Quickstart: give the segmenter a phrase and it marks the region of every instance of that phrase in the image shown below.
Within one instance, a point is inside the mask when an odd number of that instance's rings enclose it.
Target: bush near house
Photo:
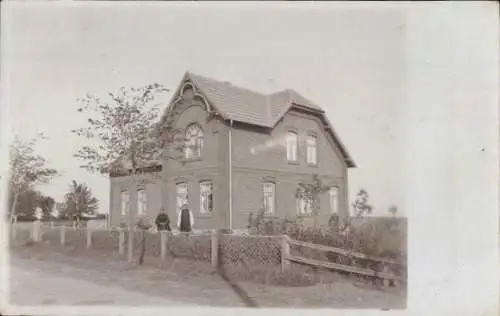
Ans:
[[[407,236],[406,231],[406,221],[395,217],[390,218],[360,217],[350,219],[347,226],[343,229],[339,225],[338,217],[334,216],[330,219],[330,225],[328,229],[305,226],[301,217],[283,219],[274,217],[267,217],[261,212],[249,217],[249,230],[252,234],[261,235],[280,235],[284,234],[296,240],[340,248],[362,253],[368,256],[392,259],[402,265],[390,266],[397,275],[406,275],[406,270],[401,266],[406,265],[407,258],[406,243]],[[292,255],[298,255],[312,259],[327,261],[343,264],[354,265],[365,268],[378,269],[373,261],[346,257],[323,251],[309,249],[299,246],[292,246],[290,250]]]

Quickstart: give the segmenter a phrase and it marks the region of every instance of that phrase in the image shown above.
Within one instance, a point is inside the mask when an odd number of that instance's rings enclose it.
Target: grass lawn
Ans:
[[[33,263],[33,267],[44,273],[52,273],[71,278],[80,279],[108,286],[118,286],[128,290],[152,297],[160,297],[184,304],[210,305],[223,307],[244,306],[241,300],[231,287],[216,274],[209,264],[183,259],[171,259],[161,270],[147,265],[140,266],[129,265],[116,254],[100,250],[76,250],[69,247],[64,248],[47,244],[38,244],[31,246],[17,246],[11,249],[12,258],[28,259]],[[370,284],[339,276],[328,284],[320,284],[309,286],[295,287],[273,286],[248,282],[238,282],[239,286],[261,307],[331,308],[343,308],[404,309],[406,305],[406,288],[377,289]]]

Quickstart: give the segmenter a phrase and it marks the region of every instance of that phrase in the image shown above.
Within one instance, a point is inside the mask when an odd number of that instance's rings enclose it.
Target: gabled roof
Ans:
[[[324,112],[321,108],[298,93],[290,89],[267,95],[236,86],[230,83],[216,80],[187,72],[183,81],[189,80],[199,89],[212,105],[216,108],[228,119],[259,126],[272,128],[283,115],[295,104],[315,111]]]
[[[192,83],[195,87],[206,99],[212,108],[214,108],[223,118],[262,127],[273,128],[284,115],[293,107],[300,108],[307,111],[313,112],[321,117],[324,123],[342,152],[344,159],[349,167],[355,167],[355,163],[338,137],[327,118],[323,109],[294,90],[288,89],[271,94],[264,94],[240,87],[234,85],[228,82],[220,81],[195,74],[187,71],[182,81],[173,97],[173,100],[177,99],[181,91],[180,91],[186,82]]]

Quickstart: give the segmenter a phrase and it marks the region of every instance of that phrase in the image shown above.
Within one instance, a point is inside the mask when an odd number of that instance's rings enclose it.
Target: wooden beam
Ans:
[[[289,243],[304,247],[318,250],[327,252],[331,252],[346,256],[351,256],[355,258],[368,260],[375,261],[388,264],[393,264],[403,266],[405,266],[405,264],[398,262],[394,260],[376,257],[368,256],[362,253],[351,251],[344,249],[323,245],[306,242],[290,239],[289,238]]]
[[[405,279],[388,273],[379,272],[369,269],[355,267],[328,262],[321,261],[317,260],[304,258],[293,256],[288,256],[287,258],[289,261],[320,267],[331,269],[363,275],[375,277],[383,279],[395,280],[405,282]]]

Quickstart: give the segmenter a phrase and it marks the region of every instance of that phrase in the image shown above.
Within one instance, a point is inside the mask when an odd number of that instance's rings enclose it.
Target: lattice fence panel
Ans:
[[[253,265],[279,265],[281,261],[281,237],[267,236],[249,236],[227,235],[223,235],[220,241],[221,250],[219,259],[225,264],[250,266]]]

